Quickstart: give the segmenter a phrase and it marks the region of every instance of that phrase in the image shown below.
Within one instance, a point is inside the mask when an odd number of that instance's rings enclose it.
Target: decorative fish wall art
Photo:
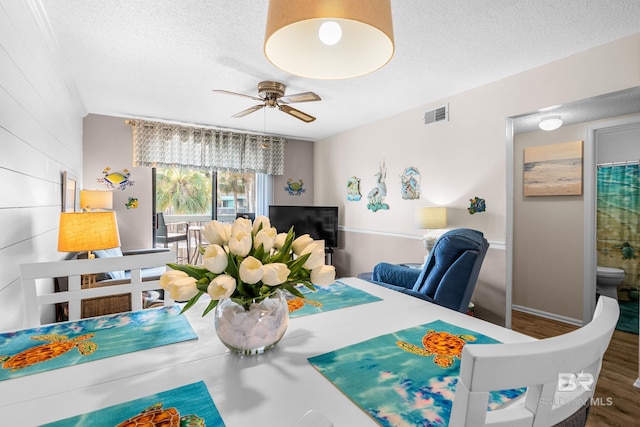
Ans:
[[[486,205],[485,200],[480,198],[476,196],[472,199],[468,199],[470,200],[470,207],[468,208],[469,214],[473,214],[477,212],[480,213],[485,211],[486,209]]]

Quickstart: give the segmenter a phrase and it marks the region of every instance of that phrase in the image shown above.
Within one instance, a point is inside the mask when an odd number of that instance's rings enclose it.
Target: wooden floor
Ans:
[[[633,387],[633,383],[638,377],[638,335],[616,330],[604,358],[588,420],[587,427],[624,427],[640,425],[640,388]],[[512,329],[530,336],[541,339],[563,334],[575,330],[576,326],[548,319],[514,310],[512,316]]]

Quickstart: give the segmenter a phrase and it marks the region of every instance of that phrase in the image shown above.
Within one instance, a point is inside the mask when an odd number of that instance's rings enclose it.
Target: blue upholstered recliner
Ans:
[[[481,232],[465,228],[449,230],[439,238],[431,250],[422,270],[413,269],[400,265],[385,263],[379,263],[373,269],[371,281],[375,283],[437,304],[461,312],[466,312],[475,287],[481,266],[489,245]]]

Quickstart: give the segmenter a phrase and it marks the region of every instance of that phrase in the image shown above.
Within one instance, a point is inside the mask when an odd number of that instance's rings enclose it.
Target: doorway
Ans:
[[[595,130],[607,127],[627,124],[635,120],[631,118],[612,119],[606,122],[596,122],[605,119],[640,113],[640,87],[637,87],[613,93],[520,115],[506,118],[507,185],[507,222],[506,245],[506,308],[505,323],[508,328],[511,324],[511,313],[513,301],[513,257],[514,243],[514,135],[537,130],[537,124],[543,116],[561,114],[567,125],[585,123],[584,165],[583,177],[584,187],[584,222],[583,279],[582,324],[591,320],[595,303],[596,266],[595,255],[596,242],[595,237],[595,171],[596,167]],[[564,320],[561,316],[557,316],[558,320]],[[538,314],[549,314],[543,312]]]

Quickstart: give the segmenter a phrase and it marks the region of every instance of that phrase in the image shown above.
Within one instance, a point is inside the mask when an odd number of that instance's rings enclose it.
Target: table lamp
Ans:
[[[83,210],[88,212],[97,209],[105,209],[109,210],[113,209],[113,194],[111,191],[89,190],[80,190],[80,208]]]
[[[423,229],[428,229],[427,233],[423,237],[423,243],[428,252],[429,252],[439,237],[433,230],[443,229],[447,227],[447,207],[418,207],[414,212],[416,228]]]
[[[120,246],[120,242],[115,212],[62,212],[60,216],[58,243],[58,251],[63,252],[80,252],[87,251],[89,260],[95,257],[90,251],[97,250],[114,248]],[[83,285],[91,286],[95,281],[95,275],[91,275],[86,277],[83,276]]]

